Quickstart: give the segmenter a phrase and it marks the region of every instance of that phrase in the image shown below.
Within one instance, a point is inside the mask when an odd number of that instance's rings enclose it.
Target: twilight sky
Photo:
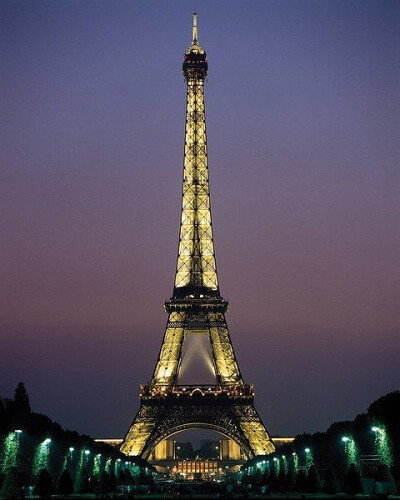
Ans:
[[[399,388],[400,364],[399,272],[400,258],[399,182],[400,82],[400,5],[398,1],[343,0],[321,1],[124,1],[2,1],[0,8],[1,65],[0,96],[1,132],[0,229],[1,268],[0,295],[0,396],[11,396],[17,381],[25,381],[34,407],[70,428],[96,436],[123,436],[138,407],[138,385],[151,377],[167,318],[161,304],[172,292],[178,237],[182,168],[185,85],[181,70],[182,56],[190,43],[192,11],[198,10],[200,42],[208,53],[209,65],[206,98],[213,223],[221,290],[231,305],[227,318],[236,354],[246,382],[256,384],[256,404],[271,433],[284,435],[323,429],[335,420],[352,418],[378,396]]]

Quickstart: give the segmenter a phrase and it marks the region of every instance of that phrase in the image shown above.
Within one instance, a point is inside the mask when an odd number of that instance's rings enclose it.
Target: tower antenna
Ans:
[[[192,33],[193,43],[197,43],[197,13],[194,13],[193,16],[193,29]]]

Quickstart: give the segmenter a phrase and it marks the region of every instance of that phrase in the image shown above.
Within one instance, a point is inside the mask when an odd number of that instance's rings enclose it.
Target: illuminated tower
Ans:
[[[121,446],[121,451],[128,455],[140,455],[146,459],[154,447],[165,438],[185,429],[196,428],[212,429],[225,435],[238,443],[247,457],[274,452],[274,446],[255,408],[253,387],[244,384],[235,356],[225,318],[228,302],[220,296],[213,241],[209,187],[204,94],[204,84],[208,69],[206,54],[198,42],[196,13],[194,14],[192,44],[184,55],[183,70],[187,85],[184,163],[181,222],[176,274],[172,298],[164,303],[168,319],[161,349],[150,383],[141,387],[140,400],[141,406]],[[184,345],[187,339],[194,336],[206,338],[210,348],[214,380],[213,384],[184,385],[180,381]]]

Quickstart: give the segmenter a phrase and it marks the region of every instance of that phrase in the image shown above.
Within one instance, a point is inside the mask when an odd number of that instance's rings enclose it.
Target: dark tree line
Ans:
[[[96,487],[108,492],[115,492],[117,485],[138,484],[148,484],[151,480],[152,467],[144,460],[138,458],[134,461],[140,471],[139,476],[134,479],[129,471],[120,471],[117,478],[113,472],[108,473],[104,470],[96,477],[84,468],[78,479],[79,484],[75,484],[73,476],[76,472],[77,463],[82,450],[89,449],[90,453],[87,460],[93,465],[93,457],[97,454],[115,460],[125,461],[126,457],[115,448],[105,443],[95,442],[91,437],[72,431],[63,429],[61,425],[42,414],[33,412],[31,408],[28,394],[23,383],[17,385],[13,399],[0,399],[0,470],[7,469],[3,475],[0,471],[0,496],[15,498],[21,496],[23,486],[34,484],[36,494],[43,497],[56,493],[67,495],[75,491],[82,493],[93,493]],[[39,445],[47,438],[51,439],[48,467],[34,472],[34,457]],[[10,467],[5,467],[6,453],[5,445],[7,436],[14,435],[18,442],[17,464]],[[74,448],[75,458],[66,468],[65,460],[70,448]],[[23,431],[18,437],[14,434],[17,429]]]
[[[243,467],[254,477],[250,480],[254,483],[255,479],[257,464],[261,460],[269,460],[272,465],[274,456],[281,460],[282,454],[290,463],[287,475],[291,479],[274,478],[275,472],[269,473],[272,477],[269,481],[268,486],[273,489],[278,484],[280,488],[292,489],[296,491],[310,491],[310,486],[305,484],[311,480],[308,476],[315,473],[311,463],[322,473],[321,488],[349,492],[360,489],[357,477],[369,478],[379,483],[391,483],[396,491],[400,494],[400,391],[394,391],[374,401],[369,407],[366,413],[357,415],[353,421],[334,422],[325,432],[319,432],[312,434],[304,434],[296,436],[294,442],[280,447],[274,454],[249,460]],[[382,456],[382,452],[377,445],[377,435],[372,430],[373,426],[379,428],[384,434],[386,457]],[[297,455],[299,468],[295,481],[291,471],[293,454]],[[376,457],[374,465],[366,467],[366,455],[372,455]],[[310,463],[307,463],[306,449],[310,449]],[[349,453],[349,446],[353,446],[354,456]],[[349,441],[345,444],[342,437],[348,437]]]

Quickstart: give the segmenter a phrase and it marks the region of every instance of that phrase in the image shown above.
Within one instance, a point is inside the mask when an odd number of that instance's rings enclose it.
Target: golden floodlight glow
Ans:
[[[140,394],[141,406],[120,448],[123,453],[148,458],[155,447],[163,440],[174,434],[190,428],[202,428],[216,431],[235,441],[246,457],[274,452],[275,447],[254,406],[254,386],[244,384],[235,355],[225,317],[229,304],[220,294],[214,247],[210,199],[204,91],[204,84],[208,71],[206,53],[198,43],[197,18],[196,13],[193,17],[193,36],[191,45],[184,55],[183,71],[187,84],[185,134],[182,191],[182,204],[177,262],[173,294],[165,303],[168,319],[160,352],[150,383],[141,387]],[[197,360],[209,369],[205,373],[213,382],[204,380],[199,384],[189,385],[182,383]]]

